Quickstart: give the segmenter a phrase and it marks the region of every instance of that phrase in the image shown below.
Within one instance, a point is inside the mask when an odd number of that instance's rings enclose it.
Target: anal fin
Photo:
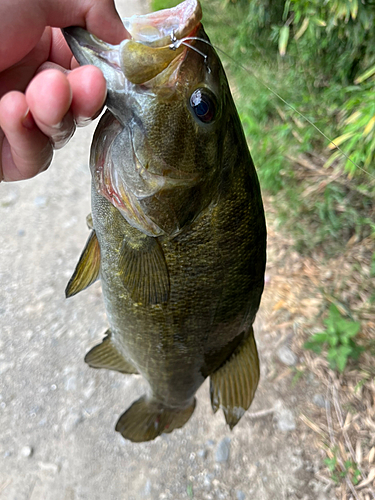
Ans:
[[[138,373],[134,366],[123,357],[111,340],[110,332],[106,332],[110,334],[103,339],[102,343],[97,345],[88,352],[85,357],[85,361],[91,368],[101,368],[113,370],[128,374],[134,374]]]
[[[100,266],[100,249],[96,234],[94,230],[92,230],[73,274],[67,285],[65,292],[66,297],[68,298],[85,289],[97,280],[98,278]]]
[[[124,286],[128,291],[133,301],[144,305],[166,303],[169,298],[170,283],[168,270],[163,250],[157,238],[151,237],[138,231],[129,238],[124,238],[120,251],[120,263],[121,275]]]
[[[142,442],[152,440],[163,433],[169,433],[178,428],[182,427],[189,419],[194,411],[196,402],[195,398],[189,406],[183,409],[166,407],[159,403],[153,401],[149,401],[146,396],[142,396],[121,416],[116,425],[116,431],[120,432],[124,438],[134,442]]]
[[[221,408],[224,413],[226,421],[231,429],[235,426],[246,411],[250,406],[255,394],[260,375],[258,355],[252,327],[249,335],[240,343],[224,365],[210,376],[210,384],[211,404],[214,412]]]

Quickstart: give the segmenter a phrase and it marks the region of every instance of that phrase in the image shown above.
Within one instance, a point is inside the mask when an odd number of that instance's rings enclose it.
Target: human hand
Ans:
[[[129,36],[117,14],[112,0],[1,0],[0,5],[0,180],[12,181],[30,178],[47,169],[51,162],[54,149],[62,148],[72,136],[76,126],[90,122],[100,111],[104,104],[106,93],[106,84],[101,71],[93,66],[78,67],[59,29],[73,25],[83,27],[105,41],[115,44]]]

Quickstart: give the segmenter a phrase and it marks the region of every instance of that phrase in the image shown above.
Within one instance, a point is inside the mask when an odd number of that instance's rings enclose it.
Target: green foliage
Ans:
[[[191,482],[188,482],[187,487],[187,494],[189,498],[193,498],[194,496],[193,486]]]
[[[272,39],[278,42],[278,49],[281,56],[285,55],[288,49],[291,59],[303,65],[309,78],[314,82],[314,86],[325,88],[338,84],[342,87],[340,109],[337,126],[339,134],[333,142],[338,146],[345,144],[343,149],[353,162],[344,158],[340,151],[335,151],[326,165],[330,164],[339,159],[344,165],[345,170],[352,176],[356,173],[361,174],[353,163],[362,166],[366,171],[375,172],[375,105],[374,101],[375,81],[375,48],[373,30],[375,19],[375,4],[371,2],[362,2],[358,0],[337,0],[333,2],[321,2],[321,0],[285,0],[282,20],[272,26]],[[332,143],[329,148],[336,149]]]
[[[152,0],[151,3],[151,7],[152,11],[156,11],[165,9],[173,7],[182,2],[180,1],[182,0]]]
[[[332,458],[326,458],[324,461],[324,462],[331,473],[331,479],[337,483],[339,482],[339,479],[336,473],[337,462],[337,458],[335,454]]]
[[[370,172],[375,172],[375,101],[374,99],[375,87],[371,81],[368,85],[347,87],[347,92],[348,98],[343,104],[340,118],[341,130],[341,135],[332,140],[334,144],[329,145],[331,150],[337,146],[341,146],[345,152],[351,159],[355,163]],[[356,173],[356,166],[349,159],[344,160],[344,167],[351,177]],[[329,166],[336,160],[342,157],[340,151],[335,151],[325,165]]]
[[[291,386],[294,387],[296,386],[300,379],[304,377],[305,373],[305,371],[303,370],[297,369],[299,368],[294,367],[293,372],[294,370],[294,375],[291,382]]]
[[[332,369],[337,369],[343,373],[349,358],[356,360],[364,349],[363,347],[357,345],[354,339],[360,329],[360,323],[344,319],[336,306],[333,303],[330,308],[328,318],[323,321],[327,328],[322,332],[314,334],[309,341],[304,344],[304,347],[313,351],[320,355],[324,346],[328,346],[327,358]]]
[[[331,474],[331,479],[337,483],[339,483],[341,478],[349,477],[351,481],[354,485],[358,484],[361,474],[356,463],[351,460],[346,460],[343,465],[343,469],[339,467],[337,456],[337,451],[335,448],[333,458],[325,458],[324,462]]]
[[[375,3],[356,0],[338,0],[327,2],[319,0],[239,0],[234,4],[226,5],[226,20],[221,26],[221,32],[217,40],[228,52],[281,96],[316,125],[349,155],[354,162],[370,173],[375,171],[375,106],[373,97],[375,92],[375,36],[373,28],[375,21]],[[259,164],[266,170],[265,187],[275,192],[285,186],[274,166],[286,154],[286,150],[309,151],[313,147],[322,147],[325,142],[314,129],[280,101],[276,103],[274,109],[278,106],[281,110],[280,116],[266,115],[266,132],[271,138],[272,147],[260,146],[262,133],[252,124],[247,131],[255,157],[259,156]],[[270,93],[258,84],[253,86],[257,93],[241,94],[253,103],[243,114],[249,115],[248,122],[256,122],[256,116],[250,113],[264,94],[275,103]],[[363,178],[363,171],[344,157],[340,151],[334,151],[329,162],[339,161],[350,176],[356,175]],[[227,46],[222,40],[224,24],[233,35]],[[254,80],[254,76],[240,75],[236,78],[240,84],[246,80]],[[204,1],[204,11],[207,11],[209,3]],[[217,2],[211,0],[210,5],[215,4],[217,9]],[[276,178],[273,186],[271,178]],[[240,71],[234,69],[236,76]]]

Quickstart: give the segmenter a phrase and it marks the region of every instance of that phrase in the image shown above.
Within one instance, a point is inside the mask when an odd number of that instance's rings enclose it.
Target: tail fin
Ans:
[[[147,400],[146,396],[142,396],[121,416],[116,425],[116,431],[120,432],[124,438],[134,442],[142,442],[152,440],[163,433],[170,433],[175,429],[183,426],[190,418],[195,408],[196,402],[195,398],[190,406],[184,409],[170,408],[163,406],[162,404]]]

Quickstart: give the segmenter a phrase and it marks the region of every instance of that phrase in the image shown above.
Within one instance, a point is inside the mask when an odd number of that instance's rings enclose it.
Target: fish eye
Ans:
[[[197,88],[192,94],[190,98],[190,105],[195,115],[201,122],[206,123],[210,123],[214,120],[216,112],[216,105],[214,96],[204,88]]]

